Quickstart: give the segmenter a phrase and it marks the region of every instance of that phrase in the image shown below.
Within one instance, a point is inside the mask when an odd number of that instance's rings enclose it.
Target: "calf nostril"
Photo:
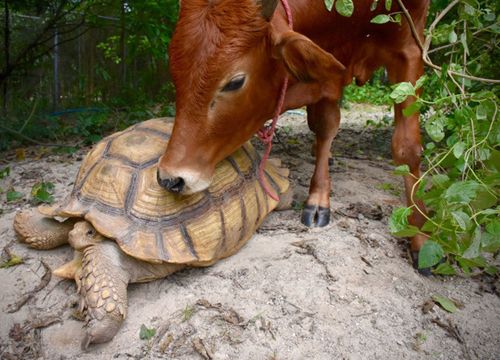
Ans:
[[[179,193],[183,190],[185,183],[183,179],[179,177],[171,179],[169,186],[169,190],[175,193]]]
[[[185,182],[182,177],[167,178],[163,179],[160,177],[159,170],[157,173],[157,180],[159,185],[163,188],[171,192],[176,193],[181,193],[184,188]]]

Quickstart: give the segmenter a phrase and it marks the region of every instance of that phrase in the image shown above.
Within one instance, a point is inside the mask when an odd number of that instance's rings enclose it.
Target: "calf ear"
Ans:
[[[282,59],[289,72],[298,80],[302,82],[311,82],[316,81],[321,82],[325,82],[344,73],[345,67],[331,54],[325,51],[308,38],[294,31],[289,31],[280,36],[275,48],[275,56]]]
[[[261,11],[262,15],[266,21],[270,21],[275,11],[277,4],[278,0],[256,0],[257,4],[261,7]]]

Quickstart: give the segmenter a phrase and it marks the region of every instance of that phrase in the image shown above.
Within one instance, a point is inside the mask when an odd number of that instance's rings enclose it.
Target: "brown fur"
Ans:
[[[405,20],[401,25],[391,23],[380,25],[369,23],[376,14],[400,11],[395,2],[390,12],[384,10],[384,1],[380,1],[375,11],[369,11],[373,0],[355,0],[355,13],[349,18],[326,10],[323,0],[289,0],[295,26],[292,32],[281,3],[269,23],[264,18],[257,0],[187,0],[182,3],[180,16],[170,49],[171,69],[177,91],[177,114],[172,136],[166,152],[159,164],[159,174],[162,179],[190,175],[186,185],[201,179],[208,184],[217,163],[249,139],[273,115],[282,81],[288,73],[291,78],[284,109],[308,106],[308,124],[316,136],[316,167],[311,183],[308,205],[329,207],[330,180],[328,170],[328,156],[333,139],[337,132],[340,119],[338,103],[343,87],[354,80],[359,84],[365,83],[379,66],[386,66],[391,82],[416,81],[423,72],[421,53]],[[421,144],[417,114],[405,118],[401,110],[415,100],[409,98],[405,103],[395,106],[395,128],[392,147],[395,161],[399,164],[408,164],[414,176],[419,176]],[[422,38],[429,0],[404,0],[414,20],[417,30]],[[230,93],[220,92],[221,88],[238,73],[246,73],[247,79],[242,89]],[[407,175],[405,182],[408,205],[414,205],[411,190],[416,181]],[[426,219],[415,210],[410,223],[420,227]],[[418,250],[425,240],[423,236],[412,238],[412,250]],[[422,202],[416,202],[420,209],[425,212]]]

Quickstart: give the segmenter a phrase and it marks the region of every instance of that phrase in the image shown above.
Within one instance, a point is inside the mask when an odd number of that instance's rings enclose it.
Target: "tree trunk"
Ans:
[[[55,28],[53,42],[54,40],[53,57],[54,84],[53,105],[53,110],[56,111],[58,107],[60,96],[59,70],[59,37],[57,28]]]
[[[120,50],[121,64],[120,62],[121,68],[121,86],[125,85],[126,81],[126,57],[125,34],[125,10],[126,4],[124,0],[121,3],[121,8],[120,25],[121,29],[120,34]]]
[[[5,65],[5,69],[8,69],[10,66],[10,17],[8,4],[8,0],[4,0],[4,13],[5,17],[4,24],[4,45]],[[8,82],[6,78],[3,84],[3,100],[2,105],[3,115],[5,116],[7,115],[8,93]]]

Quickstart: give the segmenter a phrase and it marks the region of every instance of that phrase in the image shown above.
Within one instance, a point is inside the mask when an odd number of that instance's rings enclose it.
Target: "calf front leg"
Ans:
[[[426,220],[426,211],[423,202],[415,197],[417,179],[420,177],[420,168],[422,148],[418,113],[407,117],[403,115],[403,110],[415,101],[415,97],[410,97],[402,103],[395,105],[395,128],[392,141],[392,152],[395,163],[399,165],[405,164],[409,166],[412,175],[404,176],[404,180],[407,205],[414,209],[408,220],[409,224],[421,228]],[[411,81],[414,85],[416,81],[423,73],[423,66],[419,50],[415,48],[411,56],[403,57],[402,61],[395,62],[388,67],[389,74],[391,82],[394,83],[405,81]],[[417,234],[410,239],[410,249],[414,266],[418,269],[418,254],[421,247],[427,239],[427,236],[423,234]],[[420,269],[419,272],[425,275],[430,275],[430,269]]]
[[[308,114],[308,124],[310,129],[316,134],[315,151],[316,156],[315,169],[310,185],[309,194],[305,207],[302,214],[302,223],[310,227],[322,227],[328,225],[330,218],[330,192],[329,159],[332,142],[337,133],[340,120],[340,110],[337,101],[333,101],[324,99],[313,105],[308,106],[307,110]]]

